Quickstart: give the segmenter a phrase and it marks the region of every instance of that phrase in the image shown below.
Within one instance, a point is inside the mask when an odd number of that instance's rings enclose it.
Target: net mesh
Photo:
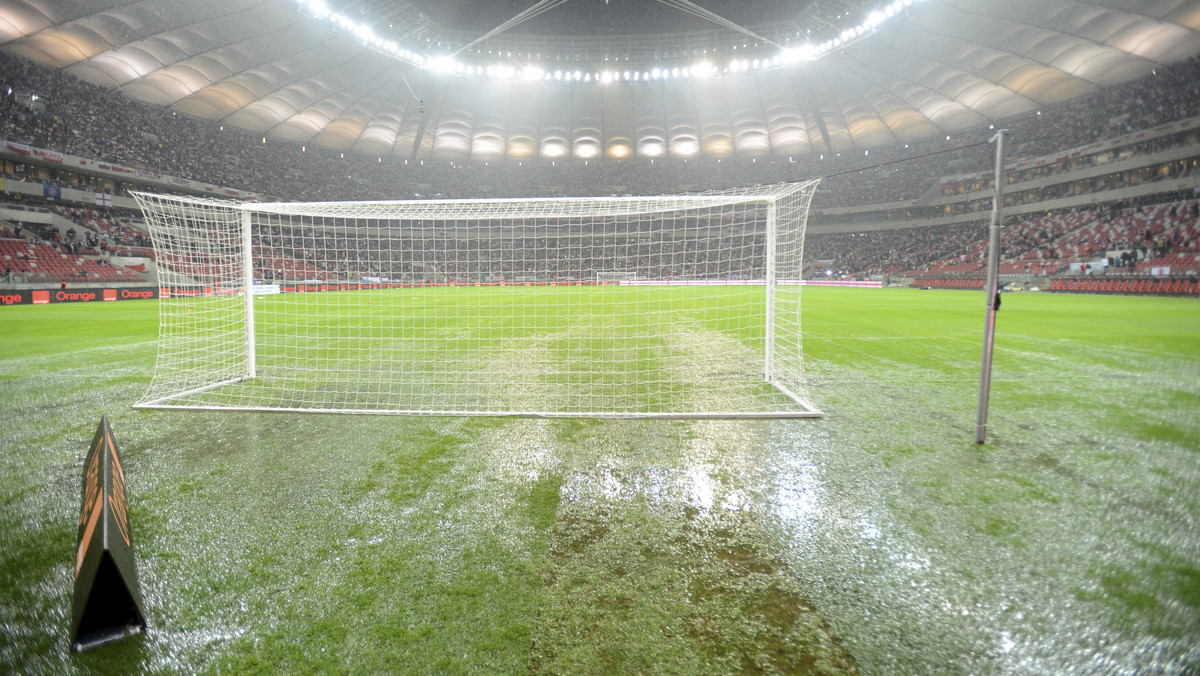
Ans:
[[[755,187],[737,192],[655,197],[260,204],[136,193],[154,239],[162,298],[158,357],[154,377],[139,407],[431,414],[609,416],[819,416],[803,394],[800,328],[800,290],[805,220],[816,182]]]

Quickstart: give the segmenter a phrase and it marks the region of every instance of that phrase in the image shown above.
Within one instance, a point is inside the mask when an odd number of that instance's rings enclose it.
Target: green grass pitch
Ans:
[[[973,444],[984,306],[981,292],[816,288],[803,291],[804,352],[808,394],[827,417],[819,420],[621,420],[360,416],[132,411],[149,382],[156,355],[157,301],[0,308],[0,398],[4,413],[0,465],[0,671],[7,673],[867,673],[1191,673],[1200,667],[1200,306],[1196,299],[1009,294],[999,314],[987,445]],[[108,413],[122,454],[148,633],[78,655],[68,652],[73,560],[83,457],[102,413]]]
[[[323,409],[332,411],[617,416],[637,415],[812,414],[808,409],[764,381],[767,324],[763,286],[444,287],[322,293],[290,293],[255,297],[256,377],[230,385],[246,373],[241,298],[174,298],[167,304],[169,332],[148,405],[255,410]],[[798,287],[784,286],[776,294],[776,355],[794,354]],[[800,378],[794,359],[773,359],[774,376],[787,388]]]

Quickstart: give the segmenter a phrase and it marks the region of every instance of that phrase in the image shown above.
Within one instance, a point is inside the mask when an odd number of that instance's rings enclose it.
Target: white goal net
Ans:
[[[158,357],[151,385],[137,408],[233,409],[362,413],[624,417],[812,417],[821,415],[804,396],[800,320],[801,277],[805,223],[816,180],[704,194],[651,197],[396,201],[390,202],[256,203],[136,193],[154,241],[161,294]]]

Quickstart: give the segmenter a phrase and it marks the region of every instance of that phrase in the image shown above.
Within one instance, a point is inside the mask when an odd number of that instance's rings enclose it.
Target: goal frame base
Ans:
[[[132,407],[136,410],[232,412],[325,414],[346,415],[382,415],[440,417],[465,417],[522,418],[553,419],[558,418],[591,419],[648,419],[671,420],[738,419],[778,419],[823,418],[825,413],[811,408],[801,411],[771,412],[714,412],[692,413],[552,412],[520,411],[449,411],[382,409],[332,409],[253,407],[228,407],[195,405],[139,404]]]
[[[446,417],[538,418],[617,419],[701,420],[706,419],[775,419],[824,418],[824,413],[777,382],[769,383],[799,406],[799,410],[750,412],[719,411],[709,412],[614,412],[500,411],[373,409],[360,409],[338,408],[318,409],[306,407],[234,407],[228,406],[173,404],[168,402],[223,386],[243,382],[249,378],[236,378],[200,388],[175,396],[132,405],[133,410],[236,412],[279,413],[323,413],[339,415],[380,415]]]

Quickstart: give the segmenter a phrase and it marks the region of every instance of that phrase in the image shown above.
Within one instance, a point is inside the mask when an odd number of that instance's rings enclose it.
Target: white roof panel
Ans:
[[[553,78],[531,82],[436,73],[381,54],[299,13],[297,3],[268,0],[0,0],[0,48],[152,104],[278,139],[382,156],[460,161],[688,156],[763,158],[870,148],[949,132],[1027,112],[1149,74],[1158,64],[1200,55],[1200,0],[917,0],[907,14],[818,61],[721,73],[709,78],[601,82]],[[414,50],[429,58],[446,51],[438,36],[452,36],[406,0],[349,0],[356,12],[386,11],[379,23],[408,21]],[[720,66],[720,59],[679,50],[695,33],[677,36],[629,36],[628,45],[663,40],[664,66],[703,57]],[[537,37],[538,49],[580,53],[615,45],[566,35]],[[797,6],[843,7],[848,15],[867,7],[865,0],[809,0]],[[597,62],[594,70],[639,68],[613,53],[614,65]],[[472,53],[482,54],[501,43],[484,41]],[[777,25],[794,26],[783,16]]]

